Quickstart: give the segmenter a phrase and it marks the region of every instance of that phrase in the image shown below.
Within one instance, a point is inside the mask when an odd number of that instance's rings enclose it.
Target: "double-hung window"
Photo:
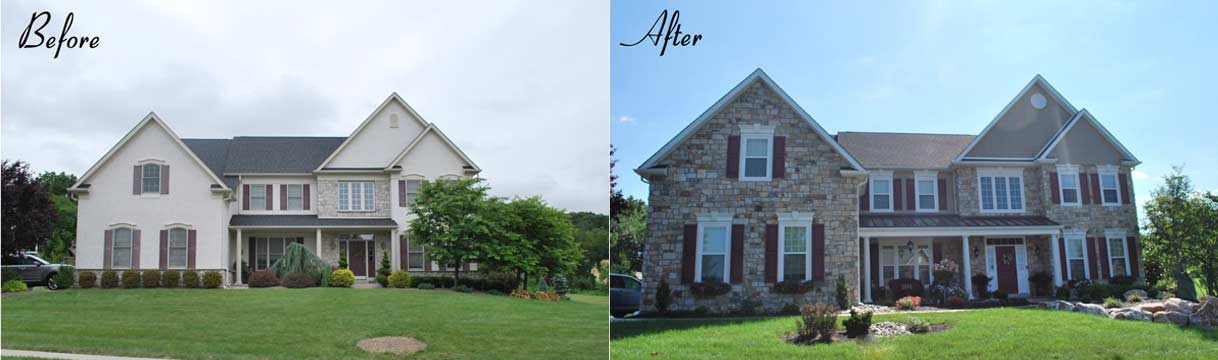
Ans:
[[[1108,229],[1105,235],[1107,243],[1108,257],[1110,276],[1114,277],[1119,276],[1130,276],[1130,269],[1128,250],[1125,244],[1125,231],[1118,229]]]
[[[780,232],[779,236],[781,240],[778,269],[780,280],[789,280],[802,281],[811,280],[811,266],[810,257],[812,244],[811,237],[811,221],[780,221]]]
[[[1061,204],[1067,206],[1080,206],[1079,171],[1077,166],[1069,165],[1057,165],[1058,174],[1058,178]]]
[[[255,210],[261,210],[266,209],[267,196],[266,191],[267,186],[260,184],[253,184],[249,186],[250,194],[250,209]]]
[[[112,229],[112,268],[125,269],[131,268],[132,258],[133,229],[124,227]]]
[[[931,265],[933,261],[931,257],[929,243],[921,243],[915,245],[912,249],[905,245],[884,245],[880,246],[881,283],[886,283],[890,280],[897,279],[916,279],[927,285],[931,283]]]
[[[407,268],[411,270],[420,270],[424,269],[425,251],[422,245],[416,241],[411,241],[408,237],[408,249]]]
[[[980,207],[982,212],[1023,212],[1024,204],[1022,184],[1022,170],[1018,169],[1006,170],[1007,169],[997,170],[978,171],[978,180],[980,196]]]
[[[303,210],[303,184],[287,184],[287,194],[285,195],[287,199],[287,210]]]
[[[884,173],[878,172],[870,176],[871,209],[880,212],[892,211],[892,174],[889,172]]]
[[[730,237],[729,232],[730,222],[716,222],[712,223],[699,223],[697,250],[698,251],[696,275],[697,273],[697,282],[728,282],[730,255],[728,251],[730,247]]]
[[[1065,238],[1065,242],[1067,265],[1067,274],[1069,280],[1079,280],[1086,279],[1090,276],[1086,265],[1087,261],[1087,255],[1085,251],[1085,234],[1078,234],[1080,235],[1068,236]]]
[[[922,212],[930,212],[937,211],[938,203],[938,188],[937,183],[938,177],[936,172],[919,172],[915,174],[917,198],[917,211]]]
[[[167,253],[168,257],[168,268],[187,268],[188,246],[188,229],[179,227],[177,228],[172,228],[168,230],[168,249]]]
[[[769,181],[772,177],[774,127],[770,126],[755,125],[740,125],[741,136],[740,169],[740,179],[747,181]]]
[[[340,202],[339,207],[339,211],[374,211],[374,206],[373,198],[374,192],[374,182],[368,181],[344,181],[339,183]]]
[[[413,179],[415,180],[406,180],[406,204],[412,204],[417,197],[421,186],[422,180]]]
[[[1117,169],[1112,167],[1097,167],[1099,179],[1103,205],[1120,205],[1120,198]]]
[[[142,164],[141,189],[141,193],[160,193],[161,177],[161,166],[158,164]]]

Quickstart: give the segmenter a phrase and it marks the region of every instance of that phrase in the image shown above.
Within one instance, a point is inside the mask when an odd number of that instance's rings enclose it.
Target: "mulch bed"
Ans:
[[[802,339],[798,339],[798,335],[794,333],[786,333],[781,336],[783,340],[789,343],[799,345],[810,345],[835,343],[845,341],[852,341],[869,342],[883,337],[870,334],[860,337],[851,338],[846,336],[844,330],[838,330],[832,335],[832,340],[827,342],[820,339],[809,341]],[[946,323],[931,324],[930,329],[927,333],[932,333],[945,331],[950,329],[950,325]],[[909,335],[919,335],[919,333],[913,333]]]

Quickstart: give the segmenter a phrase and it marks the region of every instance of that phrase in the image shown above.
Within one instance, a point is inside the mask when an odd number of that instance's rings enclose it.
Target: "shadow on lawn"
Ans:
[[[630,338],[671,331],[710,327],[731,326],[770,320],[774,318],[762,317],[756,318],[738,319],[654,319],[634,321],[620,321],[611,323],[611,340]]]

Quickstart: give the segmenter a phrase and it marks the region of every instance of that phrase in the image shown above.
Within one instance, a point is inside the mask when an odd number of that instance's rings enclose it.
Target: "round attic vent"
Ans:
[[[1036,93],[1031,96],[1030,101],[1033,107],[1038,110],[1044,109],[1047,103],[1045,97],[1040,93]]]

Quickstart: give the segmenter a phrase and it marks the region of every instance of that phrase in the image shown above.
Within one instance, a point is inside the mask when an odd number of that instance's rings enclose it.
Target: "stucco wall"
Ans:
[[[392,99],[383,110],[373,115],[372,119],[362,131],[355,133],[347,143],[334,157],[327,167],[332,168],[353,168],[386,167],[425,127],[421,122],[410,114],[405,107]],[[399,128],[390,128],[390,118],[394,116],[398,116]]]
[[[318,185],[315,177],[311,175],[293,176],[254,176],[246,175],[241,177],[241,184],[255,186],[273,185],[271,197],[273,210],[268,210],[251,206],[249,210],[244,210],[240,203],[244,198],[244,186],[239,186],[235,191],[237,200],[235,210],[240,214],[263,215],[291,215],[318,214]],[[309,184],[310,188],[309,199],[309,210],[280,210],[280,199],[287,194],[282,193],[280,184]]]
[[[1074,114],[1062,104],[1058,103],[1050,91],[1039,84],[1035,84],[1026,92],[1016,99],[1008,111],[977,143],[967,155],[971,157],[1035,157],[1053,135],[1057,133]],[[1046,106],[1042,109],[1034,109],[1029,98],[1039,92],[1046,100]]]

